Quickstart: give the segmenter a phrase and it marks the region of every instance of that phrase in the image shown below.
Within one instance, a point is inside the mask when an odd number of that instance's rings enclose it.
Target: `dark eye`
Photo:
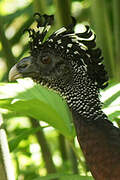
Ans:
[[[48,56],[44,57],[43,57],[41,61],[43,64],[49,64],[51,62],[51,58]]]
[[[25,68],[29,65],[27,64],[23,64],[22,66],[21,64],[21,68]]]
[[[17,68],[18,67],[20,69],[24,69],[30,64],[24,63],[22,64],[18,64]]]

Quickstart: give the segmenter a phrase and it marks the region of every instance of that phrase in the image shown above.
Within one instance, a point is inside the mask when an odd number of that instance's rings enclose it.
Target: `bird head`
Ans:
[[[36,30],[32,29],[28,29],[29,34],[30,38],[30,56],[26,57],[21,60],[10,70],[9,77],[10,80],[14,80],[18,78],[25,77],[31,77],[35,81],[42,84],[57,90],[61,92],[68,91],[68,85],[71,89],[75,84],[75,83],[79,84],[86,83],[88,78],[96,88],[103,88],[106,86],[108,78],[106,72],[102,63],[103,58],[101,56],[101,50],[98,48],[96,48],[96,43],[95,41],[96,37],[93,31],[87,26],[84,27],[84,32],[75,33],[74,30],[75,23],[75,19],[72,17],[72,22],[68,27],[63,27],[55,32],[49,36],[45,41],[46,35],[54,21],[54,16],[42,15],[35,13],[37,24]],[[82,80],[85,79],[85,81]]]

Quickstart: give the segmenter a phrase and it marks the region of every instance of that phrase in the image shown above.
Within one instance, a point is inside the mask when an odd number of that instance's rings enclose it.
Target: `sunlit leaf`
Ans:
[[[108,115],[109,120],[114,121],[118,122],[117,121],[118,117],[120,114],[120,110],[119,112],[120,106],[120,83],[115,83],[113,80],[108,87],[109,88],[107,88],[103,91],[101,93],[101,99],[103,103],[103,108],[104,112]]]
[[[117,92],[106,100],[104,103],[104,108],[108,106],[115,100],[119,97],[120,97],[120,91]]]
[[[65,101],[56,93],[46,88],[39,85],[35,84],[31,81],[27,80],[20,80],[19,83],[15,83],[1,84],[0,89],[0,107],[3,108],[20,113],[24,115],[32,117],[38,120],[40,120],[44,121],[48,123],[55,128],[61,133],[67,137],[72,139],[75,135],[74,127],[72,121],[72,116]]]
[[[106,107],[110,105],[113,101],[119,97],[120,93],[120,83],[117,83],[113,81],[112,82],[111,81],[109,85],[106,89],[105,87],[105,90],[102,90],[101,93],[101,101],[104,102],[104,107]]]
[[[118,120],[116,119],[120,120],[120,118],[117,117],[120,117],[120,111],[116,111],[112,113],[108,116],[111,121],[114,121],[115,119]]]

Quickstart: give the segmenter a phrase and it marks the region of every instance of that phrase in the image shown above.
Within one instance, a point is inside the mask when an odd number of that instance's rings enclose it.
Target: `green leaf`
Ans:
[[[71,139],[75,136],[75,132],[73,123],[72,122],[72,116],[64,99],[63,99],[56,93],[51,90],[46,89],[48,88],[43,87],[40,85],[35,84],[30,80],[19,80],[19,83],[10,83],[2,84],[1,82],[0,89],[0,107],[3,108],[28,116],[35,118],[35,119],[44,121],[48,123],[55,128],[61,133],[67,137]]]
[[[120,118],[118,118],[120,115],[120,111],[116,111],[108,115],[108,118],[112,121],[119,120]]]
[[[117,83],[113,81],[112,80],[108,87],[104,90],[101,91],[101,100],[104,104],[103,103],[103,108],[106,108],[110,106],[111,104],[112,103],[118,98],[120,97],[120,83]],[[117,105],[120,105],[120,103],[117,103]]]
[[[119,97],[120,97],[120,91],[117,92],[106,100],[105,102],[104,100],[104,108],[108,107],[109,105]]]

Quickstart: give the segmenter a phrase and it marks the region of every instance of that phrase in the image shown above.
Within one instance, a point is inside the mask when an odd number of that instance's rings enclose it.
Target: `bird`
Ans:
[[[42,86],[46,86],[54,91],[58,92],[66,101],[70,110],[72,113],[73,121],[76,131],[78,141],[81,148],[83,152],[84,156],[92,175],[95,180],[120,180],[120,129],[114,126],[112,122],[110,122],[106,114],[102,110],[102,103],[100,100],[100,89],[104,89],[108,84],[109,79],[103,63],[104,59],[102,55],[101,49],[97,47],[96,42],[96,36],[93,30],[87,25],[84,26],[84,30],[77,33],[73,30],[76,24],[75,18],[72,17],[71,24],[67,26],[62,27],[47,37],[47,33],[54,22],[54,15],[41,14],[37,13],[34,15],[36,23],[36,29],[27,28],[30,38],[29,44],[30,46],[30,55],[27,57],[25,57],[14,65],[11,69],[9,73],[9,80],[15,80],[19,78],[29,77],[33,79],[36,83],[42,84]]]

